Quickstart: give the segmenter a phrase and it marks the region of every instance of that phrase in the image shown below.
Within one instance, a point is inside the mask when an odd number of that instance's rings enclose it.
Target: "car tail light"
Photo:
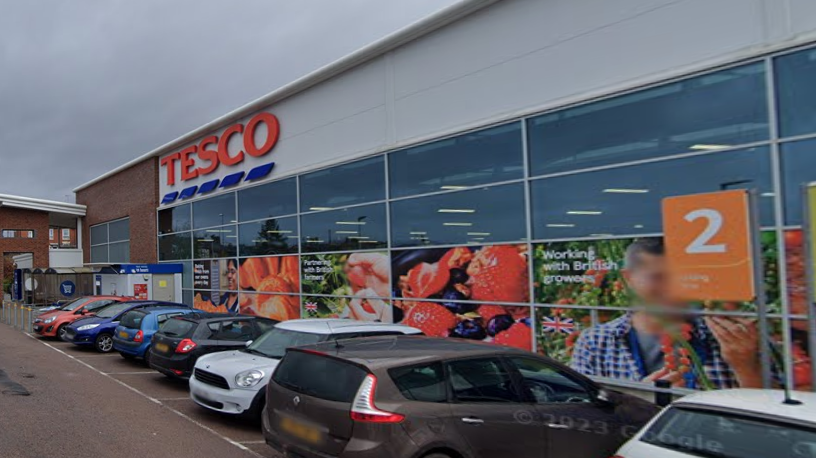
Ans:
[[[369,374],[364,379],[353,401],[350,415],[353,420],[359,422],[388,423],[399,423],[403,421],[405,416],[400,414],[384,411],[377,408],[374,403],[374,399],[376,391],[377,379],[373,374]]]
[[[144,338],[144,334],[143,331],[139,330],[136,334],[134,338],[134,342],[143,342]]]
[[[197,347],[196,343],[190,339],[183,339],[178,345],[176,349],[176,353],[188,353],[193,350]]]
[[[172,372],[175,374],[180,376],[183,375],[183,371],[182,370],[172,369]]]

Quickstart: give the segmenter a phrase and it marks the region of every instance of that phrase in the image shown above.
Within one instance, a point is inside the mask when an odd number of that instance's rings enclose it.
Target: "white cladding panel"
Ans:
[[[221,167],[216,173],[169,188],[161,174],[161,195],[273,161],[277,164],[272,177],[281,177],[488,122],[516,113],[548,108],[600,94],[644,84],[692,70],[757,54],[766,48],[811,34],[816,28],[816,0],[504,0],[276,104],[267,110],[277,115],[281,123],[281,138],[273,152],[260,159],[248,157],[241,166]]]

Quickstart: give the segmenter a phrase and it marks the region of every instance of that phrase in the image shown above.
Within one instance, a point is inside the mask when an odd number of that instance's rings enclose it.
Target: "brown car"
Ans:
[[[383,458],[607,458],[659,411],[656,406],[637,398],[601,389],[596,383],[553,360],[520,350],[461,340],[402,336],[334,341],[290,349],[277,368],[268,387],[263,423],[266,443],[288,456],[302,458]]]

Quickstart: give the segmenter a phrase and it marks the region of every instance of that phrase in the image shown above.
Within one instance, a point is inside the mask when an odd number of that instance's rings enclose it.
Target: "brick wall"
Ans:
[[[4,259],[7,253],[33,253],[33,268],[49,268],[49,213],[37,211],[2,207],[0,211],[0,230],[35,230],[35,238],[3,238],[0,231],[0,260]],[[4,266],[0,271],[0,277],[11,275],[10,266]]]
[[[76,202],[87,206],[87,213],[83,223],[83,235],[82,239],[84,262],[90,263],[90,226],[126,217],[130,217],[130,263],[155,263],[157,259],[157,236],[156,211],[159,201],[158,174],[158,158],[151,158],[76,193]]]

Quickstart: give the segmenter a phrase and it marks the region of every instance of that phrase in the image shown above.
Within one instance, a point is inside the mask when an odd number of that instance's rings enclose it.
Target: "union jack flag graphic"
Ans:
[[[306,302],[304,307],[305,307],[306,310],[310,312],[316,312],[318,308],[318,307],[317,303],[313,302]]]
[[[571,318],[567,318],[559,316],[553,317],[543,317],[542,322],[542,328],[544,332],[555,333],[561,333],[569,335],[576,331],[575,321]]]

